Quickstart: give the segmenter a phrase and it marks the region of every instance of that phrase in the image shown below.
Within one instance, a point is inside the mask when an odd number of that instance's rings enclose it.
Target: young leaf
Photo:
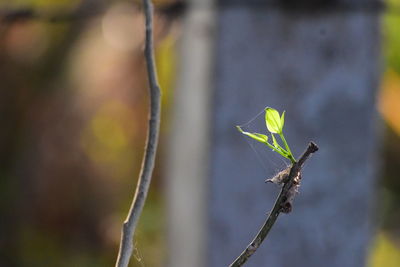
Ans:
[[[285,112],[284,110],[281,116],[281,132],[283,129],[285,117]]]
[[[271,133],[276,133],[278,134],[282,133],[283,123],[283,121],[282,121],[278,111],[272,108],[269,108],[269,107],[265,109],[265,117],[266,125],[268,129]],[[284,115],[283,118],[284,120]]]
[[[237,128],[241,133],[246,135],[266,145],[274,151],[275,151],[284,157],[290,159],[288,154],[285,150],[280,147],[277,148],[268,143],[268,136],[263,134],[255,133],[251,133],[243,131],[240,127],[241,126],[236,126]]]
[[[271,134],[271,135],[273,142],[274,147],[281,152],[286,155],[288,155],[284,157],[286,157],[290,154],[287,151],[280,146],[275,137],[274,134]]]
[[[275,134],[271,134],[272,140],[273,138],[273,143],[276,148],[279,148],[280,147],[274,135]]]
[[[238,125],[237,128],[241,133],[250,137],[262,143],[267,144],[268,142],[268,136],[263,134],[257,133],[251,133],[243,131]]]

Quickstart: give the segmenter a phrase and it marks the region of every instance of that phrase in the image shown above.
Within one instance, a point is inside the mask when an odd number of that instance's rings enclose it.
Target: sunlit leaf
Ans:
[[[268,129],[271,133],[275,133],[279,134],[282,133],[283,123],[280,116],[278,111],[272,108],[269,107],[265,109],[265,117],[266,125]]]
[[[277,148],[279,147],[279,145],[274,135],[272,134],[271,134],[273,141],[274,146]]]
[[[258,141],[265,144],[268,143],[268,136],[263,134],[257,133],[252,133],[243,131],[238,125],[237,128],[241,133],[250,137],[256,140],[257,141]]]

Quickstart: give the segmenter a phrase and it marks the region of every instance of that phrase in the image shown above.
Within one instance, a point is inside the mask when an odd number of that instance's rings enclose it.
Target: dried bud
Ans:
[[[276,174],[275,176],[270,179],[268,179],[264,182],[270,182],[276,184],[281,185],[285,182],[286,182],[289,176],[290,171],[291,167],[290,166]]]
[[[287,213],[291,212],[293,203],[295,197],[298,192],[300,186],[301,174],[299,171],[296,176],[293,180],[293,183],[287,192],[284,201],[281,206],[281,212],[286,213]]]
[[[290,213],[292,210],[292,204],[289,202],[284,202],[281,206],[281,212],[284,213]]]

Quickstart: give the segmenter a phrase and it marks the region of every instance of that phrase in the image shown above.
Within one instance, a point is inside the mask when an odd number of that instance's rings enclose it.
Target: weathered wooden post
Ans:
[[[215,61],[213,54],[215,24],[214,19],[215,10],[213,4],[214,0],[190,0],[188,4],[188,8],[183,19],[182,29],[183,33],[180,42],[180,60],[178,68],[179,77],[173,105],[173,116],[167,160],[168,223],[168,249],[169,253],[168,266],[180,267],[203,267],[208,265],[206,245],[208,232],[207,225],[207,212],[209,204],[207,200],[210,154],[210,136],[209,132],[211,124],[212,104],[212,90],[214,86],[212,82],[212,73]]]

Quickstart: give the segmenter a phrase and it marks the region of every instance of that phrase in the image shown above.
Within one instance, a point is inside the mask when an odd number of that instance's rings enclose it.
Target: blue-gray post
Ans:
[[[279,170],[274,164],[279,164],[272,152],[268,152],[274,160],[265,162],[266,171],[242,136],[234,127],[246,122],[266,106],[286,111],[285,136],[295,156],[299,156],[312,139],[321,149],[306,163],[300,193],[295,200],[292,213],[280,216],[267,239],[245,266],[297,267],[365,267],[369,243],[373,234],[372,216],[376,179],[378,134],[375,105],[375,97],[379,82],[380,47],[379,12],[370,5],[363,7],[362,3],[372,3],[372,1],[339,1],[343,4],[335,7],[323,6],[309,13],[310,6],[290,8],[291,1],[250,1],[221,1],[217,17],[217,31],[215,49],[214,93],[212,101],[209,189],[207,200],[208,212],[207,266],[214,267],[227,266],[239,255],[256,234],[266,217],[279,191],[276,185],[264,184],[264,180]],[[287,10],[279,7],[282,2],[287,3]],[[328,1],[333,5],[338,1]]]

